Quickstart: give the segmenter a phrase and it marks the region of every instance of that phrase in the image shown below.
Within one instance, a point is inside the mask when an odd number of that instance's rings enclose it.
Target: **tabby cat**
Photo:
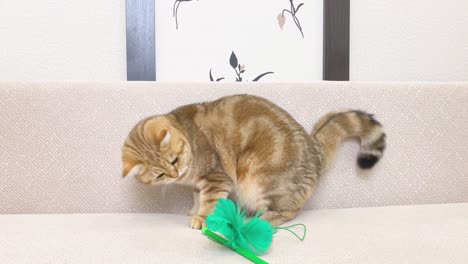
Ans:
[[[122,151],[123,169],[123,176],[136,176],[142,183],[156,185],[175,183],[192,186],[194,193],[194,207],[187,213],[193,216],[190,224],[192,228],[199,229],[204,225],[205,219],[213,210],[218,198],[230,197],[238,201],[247,212],[263,211],[262,217],[277,226],[295,217],[311,196],[319,178],[334,159],[338,145],[347,137],[359,137],[361,145],[357,164],[364,169],[369,169],[381,158],[385,145],[385,136],[381,124],[370,115],[361,111],[347,111],[330,113],[321,119],[314,127],[310,136],[287,112],[266,99],[249,95],[235,95],[221,98],[216,101],[189,105],[178,108],[167,114],[149,117],[136,124],[125,141]]]

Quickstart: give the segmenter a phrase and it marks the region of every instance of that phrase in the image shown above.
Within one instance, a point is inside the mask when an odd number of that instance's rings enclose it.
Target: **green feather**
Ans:
[[[268,222],[260,218],[258,214],[255,217],[249,220],[246,224],[242,226],[242,230],[241,232],[244,236],[247,243],[252,249],[253,253],[261,254],[265,253],[269,248],[272,242],[273,236],[276,232],[276,229],[273,229],[269,222]]]
[[[239,247],[258,255],[266,252],[271,245],[273,236],[276,231],[270,224],[269,222],[260,218],[261,214],[257,213],[254,217],[246,220],[245,212],[240,206],[235,204],[233,201],[226,199],[219,199],[214,211],[213,214],[209,215],[206,220],[206,225],[212,230],[221,233],[228,241],[228,245],[234,247],[234,248]]]

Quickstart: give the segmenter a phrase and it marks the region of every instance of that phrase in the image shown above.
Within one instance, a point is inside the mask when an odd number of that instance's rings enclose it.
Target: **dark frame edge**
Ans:
[[[156,81],[155,52],[155,0],[126,0],[126,52],[127,74],[127,81]]]
[[[350,58],[349,54],[350,44],[350,0],[324,0],[323,3],[324,9],[323,16],[323,80],[344,81],[349,81],[349,68]]]

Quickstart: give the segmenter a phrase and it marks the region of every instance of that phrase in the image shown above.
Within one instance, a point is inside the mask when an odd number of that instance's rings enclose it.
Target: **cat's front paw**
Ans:
[[[192,229],[200,229],[204,226],[206,226],[205,223],[205,217],[199,216],[200,215],[196,215],[192,217],[190,225]]]

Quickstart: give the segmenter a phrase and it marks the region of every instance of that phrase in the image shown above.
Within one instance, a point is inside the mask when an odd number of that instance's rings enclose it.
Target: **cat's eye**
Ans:
[[[177,157],[170,163],[173,165],[175,165],[177,163],[178,159],[178,157]]]
[[[164,176],[165,174],[166,173],[161,173],[161,174],[157,176],[157,180],[158,179]]]

